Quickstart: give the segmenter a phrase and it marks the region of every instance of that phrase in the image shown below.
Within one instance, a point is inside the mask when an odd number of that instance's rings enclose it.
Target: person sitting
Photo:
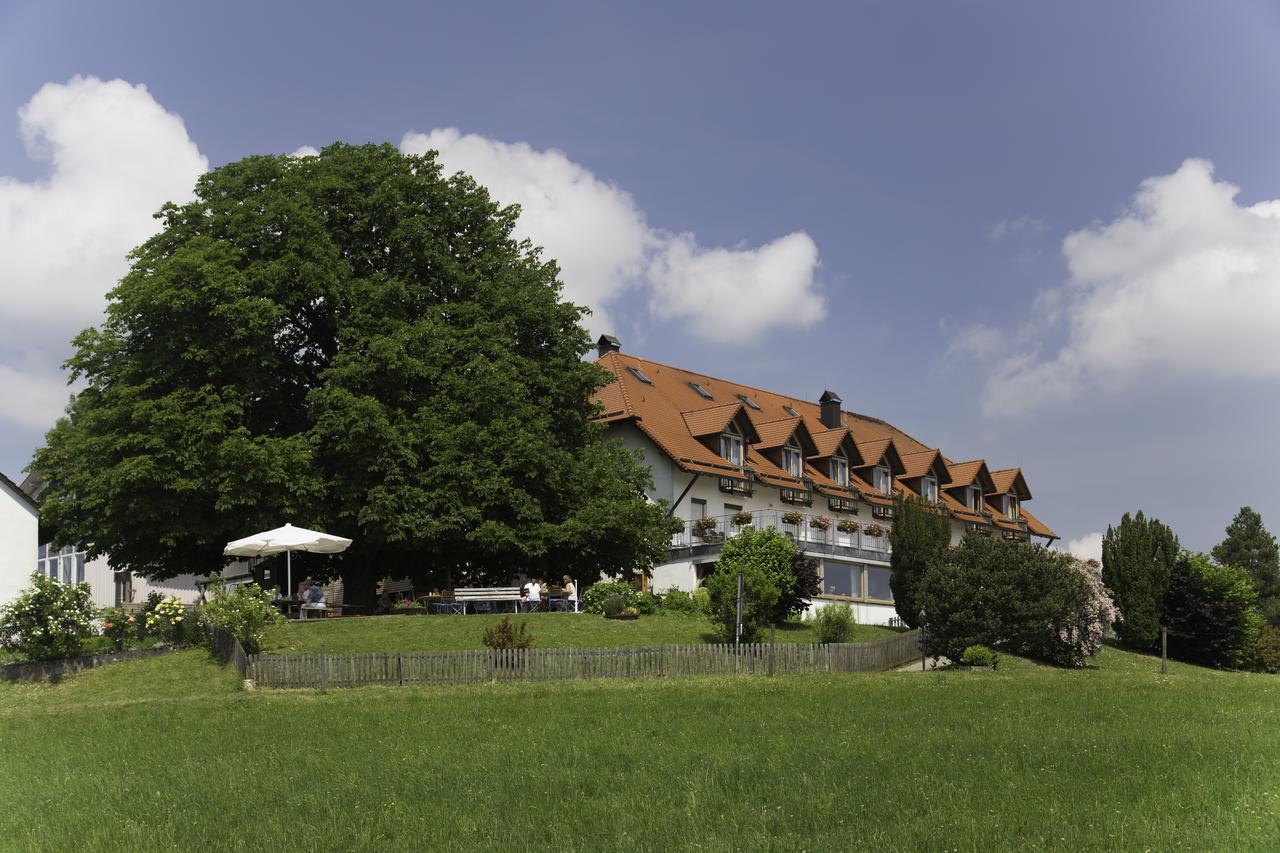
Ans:
[[[380,583],[376,589],[377,595],[375,608],[374,612],[376,616],[390,613],[393,603],[391,597],[382,584]]]
[[[539,609],[542,596],[540,584],[537,580],[531,580],[528,586],[528,596],[527,594],[528,608],[531,612]]]
[[[576,587],[569,576],[563,576],[563,592],[565,600],[566,609],[575,612],[577,611],[577,594]]]
[[[303,597],[304,602],[302,606],[303,614],[303,618],[308,618],[308,614],[304,611],[321,611],[325,610],[325,595],[323,589],[318,585],[313,584],[305,590]]]

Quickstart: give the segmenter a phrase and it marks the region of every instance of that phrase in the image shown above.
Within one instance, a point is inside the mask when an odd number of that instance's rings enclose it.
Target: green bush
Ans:
[[[124,607],[112,607],[104,609],[101,613],[102,629],[103,635],[110,641],[112,648],[118,651],[124,649],[127,642],[138,637],[138,627],[136,617]]]
[[[686,592],[677,588],[671,588],[662,596],[661,611],[666,614],[689,616],[701,615],[702,612],[693,596]]]
[[[1208,555],[1183,551],[1174,564],[1163,602],[1165,624],[1168,628],[1170,656],[1188,661],[1217,667],[1236,668],[1246,665],[1247,654],[1257,641],[1263,620],[1257,606],[1257,591],[1248,572],[1238,567],[1216,564]]]
[[[225,630],[237,638],[246,653],[253,654],[261,650],[267,626],[284,622],[283,617],[271,602],[269,593],[255,584],[238,585],[231,593],[215,572],[208,588],[209,600],[199,611],[200,620],[206,628]]]
[[[1245,664],[1248,669],[1258,672],[1275,673],[1280,672],[1280,628],[1270,624],[1263,624],[1256,639],[1247,651]]]
[[[814,617],[816,624],[819,642],[823,644],[848,642],[856,623],[853,611],[850,605],[846,603],[834,603],[819,607]]]
[[[148,618],[164,599],[163,595],[156,591],[152,591],[147,596],[140,611],[136,616],[137,634],[137,638],[140,640],[144,639],[150,635],[147,629]]]
[[[694,590],[691,596],[695,605],[702,614],[706,616],[711,616],[711,600],[709,591],[704,587],[699,587]]]
[[[605,599],[602,605],[602,613],[607,617],[615,617],[621,615],[627,607],[625,600],[620,596],[614,595]]]
[[[640,615],[653,615],[657,612],[658,604],[656,597],[651,593],[642,591],[637,593],[634,602],[631,606]]]
[[[595,584],[588,588],[582,595],[582,607],[585,612],[599,614],[603,613],[603,604],[605,600],[611,597],[623,598],[624,606],[634,606],[637,592],[630,584],[617,581],[603,581]]]
[[[997,655],[991,648],[979,644],[969,646],[964,649],[960,662],[964,665],[969,666],[994,668],[997,660]]]
[[[95,615],[88,584],[70,585],[33,573],[30,587],[22,592],[16,600],[0,609],[0,649],[13,652],[32,661],[44,661],[68,658],[79,654],[85,639],[94,634],[93,622]]]
[[[482,642],[486,647],[497,650],[526,649],[530,648],[534,645],[535,637],[526,633],[526,622],[522,621],[517,629],[508,617],[504,617],[500,623],[489,627],[484,630],[482,636]]]
[[[712,618],[723,641],[732,642],[735,637],[737,598],[737,577],[740,572],[744,577],[744,600],[741,638],[743,642],[753,642],[770,623],[780,593],[772,577],[759,563],[744,559],[728,562],[722,557],[715,570],[707,579],[705,585],[710,597]]]
[[[176,596],[160,601],[145,617],[147,635],[169,644],[180,645],[184,632],[183,626],[188,620],[186,609]]]

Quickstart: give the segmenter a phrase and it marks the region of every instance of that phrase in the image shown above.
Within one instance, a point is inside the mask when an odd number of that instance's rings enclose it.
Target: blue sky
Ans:
[[[62,395],[55,368],[71,335],[94,319],[130,245],[146,235],[148,211],[185,191],[198,171],[258,152],[288,153],[340,139],[441,147],[445,164],[471,170],[502,199],[526,202],[528,231],[563,261],[568,293],[598,309],[596,329],[616,332],[628,352],[812,399],[830,387],[854,410],[886,418],[953,457],[1024,466],[1038,514],[1070,541],[1101,531],[1127,510],[1145,509],[1172,524],[1187,545],[1208,549],[1242,503],[1280,529],[1276,432],[1280,414],[1280,204],[1280,114],[1274,106],[1280,63],[1280,7],[1258,3],[606,4],[216,4],[0,2],[0,259],[0,376],[0,470],[18,479]]]

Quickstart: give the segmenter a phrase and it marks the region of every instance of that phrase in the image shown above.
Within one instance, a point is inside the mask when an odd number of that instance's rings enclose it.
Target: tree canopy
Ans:
[[[104,324],[80,333],[67,367],[86,382],[31,465],[48,483],[42,512],[59,539],[108,555],[114,565],[154,578],[219,569],[226,541],[289,521],[351,537],[356,544],[336,561],[345,579],[405,575],[426,581],[506,578],[521,570],[551,578],[581,570],[619,572],[644,567],[669,534],[664,509],[641,496],[649,476],[636,457],[604,438],[589,397],[608,375],[582,358],[590,343],[580,323],[584,309],[562,300],[557,265],[512,235],[519,208],[498,206],[469,176],[445,176],[434,155],[405,156],[390,145],[333,145],[313,157],[253,156],[201,176],[192,202],[161,209],[162,231],[131,253],[131,269],[110,294]]]
[[[1249,506],[1241,508],[1226,529],[1226,538],[1212,549],[1212,557],[1223,565],[1237,566],[1245,570],[1253,580],[1259,596],[1260,607],[1270,623],[1280,625],[1280,550],[1275,537],[1264,526],[1261,516]]]
[[[1262,618],[1256,607],[1257,595],[1254,585],[1246,570],[1232,565],[1215,564],[1207,555],[1183,551],[1174,565],[1162,605],[1169,635],[1169,653],[1176,658],[1219,667],[1239,667],[1245,664],[1259,633]]]
[[[912,628],[918,627],[920,603],[919,589],[928,570],[940,567],[946,560],[951,537],[950,523],[946,515],[919,499],[899,494],[895,499],[894,520],[890,533],[892,574],[890,580],[896,610],[900,618]]]
[[[1177,538],[1169,527],[1139,511],[1132,517],[1126,512],[1117,527],[1109,526],[1103,541],[1103,581],[1112,592],[1120,616],[1114,628],[1122,642],[1131,648],[1148,649],[1154,645],[1159,633],[1164,596],[1169,584],[1170,572],[1180,550]]]

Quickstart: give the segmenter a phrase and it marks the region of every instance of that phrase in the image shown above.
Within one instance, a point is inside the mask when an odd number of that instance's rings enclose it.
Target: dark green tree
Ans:
[[[910,627],[918,627],[919,587],[928,571],[939,567],[946,561],[951,535],[950,522],[946,516],[936,508],[916,498],[905,498],[900,494],[895,498],[894,519],[890,533],[892,573],[890,583],[898,616]]]
[[[1124,514],[1118,527],[1109,527],[1103,539],[1103,582],[1111,591],[1120,614],[1114,629],[1121,641],[1130,648],[1145,650],[1153,647],[1159,635],[1164,595],[1168,587],[1171,569],[1178,556],[1179,544],[1172,530],[1154,518],[1149,519],[1140,511],[1134,516]]]
[[[1211,555],[1221,564],[1235,566],[1245,569],[1253,580],[1259,596],[1259,606],[1268,622],[1280,627],[1280,548],[1275,537],[1265,527],[1259,513],[1246,506],[1241,508],[1226,529],[1226,538],[1212,549]]]
[[[352,597],[371,592],[373,579],[389,572],[429,583],[508,578],[520,571],[551,577],[642,567],[667,541],[663,507],[642,498],[647,475],[633,456],[603,442],[590,397],[607,375],[581,358],[589,347],[579,308],[561,299],[557,265],[511,235],[519,209],[500,206],[466,175],[445,176],[433,154],[406,157],[390,145],[334,145],[317,157],[250,157],[201,176],[192,202],[161,209],[162,231],[133,252],[131,269],[110,295],[105,322],[78,335],[69,369],[86,382],[32,464],[48,482],[43,515],[62,541],[80,541],[118,566],[154,578],[219,569],[225,541],[288,521],[350,536],[356,544],[330,564],[347,582]]]
[[[771,528],[757,530],[749,529],[726,541],[714,572],[706,579],[705,586],[710,596],[713,620],[717,625],[723,639],[733,641],[736,621],[737,574],[744,574],[744,598],[743,641],[753,641],[764,627],[780,621],[779,603],[784,597],[793,595],[795,584],[794,567],[798,553],[792,540]]]
[[[1168,588],[1163,600],[1164,616],[1168,628],[1170,655],[1183,660],[1217,667],[1236,668],[1244,665],[1257,640],[1263,620],[1257,608],[1257,595],[1253,580],[1247,571],[1239,567],[1214,563],[1208,555],[1184,552],[1174,564]]]

